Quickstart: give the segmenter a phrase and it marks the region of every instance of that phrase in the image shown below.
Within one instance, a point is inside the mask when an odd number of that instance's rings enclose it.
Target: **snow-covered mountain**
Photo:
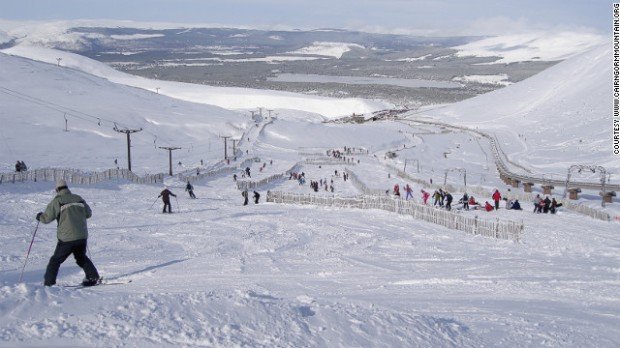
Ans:
[[[454,47],[458,52],[456,56],[498,57],[499,59],[492,64],[504,64],[527,61],[546,60],[562,60],[583,52],[606,42],[602,36],[592,33],[570,32],[530,32],[521,34],[505,35],[486,38],[462,45]]]
[[[61,58],[60,65],[72,68],[122,84],[141,88],[191,102],[215,105],[229,109],[253,109],[259,107],[270,109],[290,109],[316,113],[330,118],[346,116],[352,113],[366,113],[393,107],[390,103],[355,98],[339,99],[305,95],[286,92],[267,91],[243,88],[231,88],[206,86],[176,82],[151,80],[119,72],[109,67],[104,64],[80,55],[57,50],[31,46],[18,45],[1,51],[13,55],[20,56],[53,64],[57,63],[57,59]]]
[[[611,52],[611,44],[603,44],[558,64],[522,82],[455,104],[430,111],[424,114],[446,122],[487,130],[497,135],[503,148],[512,160],[534,169],[540,173],[557,173],[564,176],[567,168],[573,164],[593,164],[605,166],[609,172],[620,173],[620,162],[612,151],[611,114],[610,103],[612,91],[605,82],[612,73],[612,66],[608,63]]]

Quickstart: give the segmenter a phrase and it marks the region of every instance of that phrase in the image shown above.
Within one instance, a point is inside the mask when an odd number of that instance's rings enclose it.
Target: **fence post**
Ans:
[[[496,219],[495,228],[495,238],[499,239],[499,219]]]
[[[478,217],[477,214],[474,218],[474,229],[473,234],[476,235],[478,234]]]

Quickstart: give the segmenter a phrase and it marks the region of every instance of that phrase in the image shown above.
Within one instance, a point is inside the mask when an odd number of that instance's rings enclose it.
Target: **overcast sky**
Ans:
[[[606,0],[381,0],[0,0],[0,18],[8,20],[89,19],[116,19],[146,22],[166,22],[268,28],[339,28],[383,32],[437,35],[442,34],[502,34],[527,30],[592,30],[604,35],[611,31],[611,10],[613,1]]]

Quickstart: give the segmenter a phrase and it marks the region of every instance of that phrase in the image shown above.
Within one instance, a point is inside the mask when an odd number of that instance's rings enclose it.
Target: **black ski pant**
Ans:
[[[189,190],[189,194],[190,198],[191,198],[195,199],[196,197],[194,193],[193,194],[193,190]]]
[[[171,205],[170,201],[164,201],[163,213],[167,212],[166,211],[166,206],[168,209],[168,213],[171,213]]]
[[[76,262],[84,271],[87,279],[98,279],[99,277],[97,270],[90,259],[86,256],[87,243],[87,239],[66,242],[58,241],[55,251],[48,264],[44,278],[44,285],[53,285],[55,284],[60,265],[72,254],[74,255]]]

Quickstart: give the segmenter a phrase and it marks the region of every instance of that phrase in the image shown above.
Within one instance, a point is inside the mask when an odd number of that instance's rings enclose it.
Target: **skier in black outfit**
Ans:
[[[254,191],[254,196],[253,194],[255,204],[258,204],[259,203],[260,195],[257,191]]]
[[[551,205],[551,199],[550,201],[549,197],[546,197],[544,201],[543,211],[544,213],[548,213],[550,209]]]
[[[195,199],[196,197],[194,193],[193,192],[193,187],[189,181],[188,181],[185,189],[189,194],[190,198]]]
[[[161,197],[164,204],[163,210],[162,213],[166,213],[166,207],[168,207],[168,213],[171,213],[171,209],[170,196],[172,196],[176,197],[176,195],[171,192],[168,188],[166,188],[159,194],[158,198]]]
[[[243,191],[242,192],[242,196],[244,197],[244,201],[243,206],[248,205],[248,192],[249,191],[245,190]]]
[[[563,205],[562,203],[558,203],[554,197],[551,202],[550,211],[553,215],[554,214],[557,212],[557,208],[561,207]]]
[[[463,198],[462,196],[461,201],[463,204],[463,209],[468,210],[469,210],[469,197],[467,193],[464,193]]]
[[[453,196],[450,193],[446,192],[445,191],[446,204],[446,208],[449,212],[451,209],[451,204],[453,200]]]

